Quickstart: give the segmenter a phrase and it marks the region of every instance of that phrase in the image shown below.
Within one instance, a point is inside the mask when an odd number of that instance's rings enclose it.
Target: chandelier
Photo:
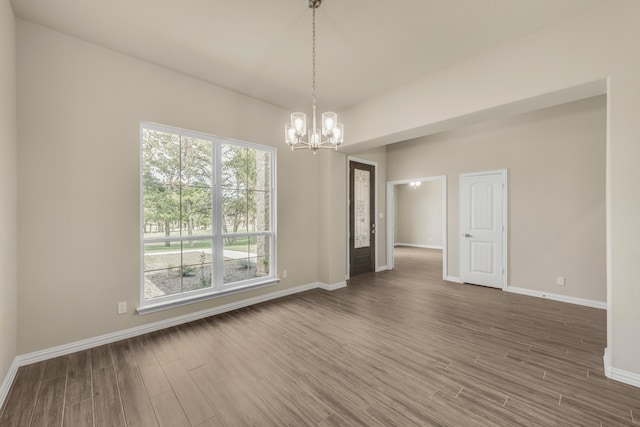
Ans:
[[[291,122],[285,125],[285,142],[290,146],[292,150],[305,149],[311,149],[315,155],[317,150],[321,148],[326,149],[336,149],[343,142],[344,130],[343,124],[337,122],[337,114],[333,112],[326,112],[321,115],[321,129],[317,127],[316,110],[317,103],[316,100],[316,21],[315,14],[316,10],[321,4],[321,0],[308,0],[308,7],[312,9],[312,117],[311,128],[307,129],[307,118],[305,113],[299,112],[295,112],[291,114]]]

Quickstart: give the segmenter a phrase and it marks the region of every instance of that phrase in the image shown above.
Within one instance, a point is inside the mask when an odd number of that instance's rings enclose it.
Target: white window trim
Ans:
[[[136,310],[138,314],[142,315],[234,294],[277,284],[281,281],[277,276],[276,229],[277,217],[276,170],[277,166],[276,149],[272,147],[191,131],[173,127],[146,122],[140,122],[139,137],[140,160],[139,173],[140,245],[139,249],[140,261],[140,278],[139,282],[140,302]],[[223,249],[223,241],[224,237],[245,236],[269,236],[269,247],[270,275],[226,284],[223,281],[224,258],[220,256],[211,259],[214,272],[211,288],[198,290],[146,300],[145,293],[144,244],[156,241],[180,241],[185,240],[184,236],[178,236],[166,238],[144,238],[144,184],[143,180],[144,158],[142,139],[144,128],[164,132],[173,132],[185,136],[212,141],[212,160],[215,175],[212,193],[219,196],[212,197],[212,236],[196,237],[197,240],[212,240],[212,253],[220,253]],[[271,152],[270,189],[270,218],[269,231],[263,232],[233,233],[223,234],[221,217],[222,205],[219,187],[222,177],[221,145],[226,143],[259,150]]]

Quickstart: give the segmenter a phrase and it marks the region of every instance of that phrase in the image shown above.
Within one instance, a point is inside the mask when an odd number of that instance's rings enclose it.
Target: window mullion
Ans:
[[[223,271],[224,269],[222,221],[224,220],[223,216],[222,201],[222,177],[221,144],[219,140],[213,139],[212,164],[214,168],[215,180],[215,197],[212,197],[214,205],[212,212],[214,212],[215,229],[214,250],[212,254],[212,269],[214,288],[219,289],[223,287]]]

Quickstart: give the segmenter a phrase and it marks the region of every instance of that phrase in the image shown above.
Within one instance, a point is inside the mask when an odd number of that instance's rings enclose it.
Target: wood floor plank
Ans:
[[[312,413],[306,410],[304,406],[299,404],[297,400],[289,393],[283,393],[274,383],[271,378],[262,378],[259,382],[262,392],[257,396],[269,410],[279,415],[285,425],[296,426],[309,426],[313,427],[317,426],[318,420],[314,418]]]
[[[97,370],[105,368],[112,367],[113,363],[111,355],[111,349],[110,345],[103,345],[101,346],[92,348],[89,351],[91,355],[91,364],[92,370]]]
[[[202,348],[202,339],[198,338],[188,325],[181,325],[181,326],[174,328],[171,338],[175,344],[174,346],[183,366],[187,371],[203,365],[206,363],[205,352]]]
[[[152,349],[147,345],[142,343],[141,340],[132,340],[132,348],[146,389],[149,396],[153,397],[171,390],[171,387]]]
[[[222,423],[217,417],[213,417],[194,427],[225,427]]]
[[[168,391],[150,399],[152,403],[158,422],[161,427],[172,427],[191,426],[185,414],[173,391]]]
[[[146,391],[142,377],[137,366],[117,367],[117,379],[123,406],[127,427],[154,427],[158,425],[154,415],[154,411],[149,396]]]
[[[67,385],[65,397],[65,404],[69,406],[92,397],[92,375],[90,351],[82,351],[68,355],[69,364],[67,374]]]
[[[337,414],[336,413],[332,413],[320,423],[319,424],[320,427],[348,427],[352,425],[349,423]]]
[[[113,366],[108,366],[93,371],[93,394],[95,423],[96,427],[101,426],[117,427],[126,426],[123,409],[114,368]]]
[[[67,355],[50,359],[46,361],[42,376],[42,381],[44,381],[55,378],[62,377],[66,376],[69,362],[69,359]]]
[[[111,350],[111,354],[113,365],[117,371],[121,369],[133,368],[137,368],[137,361],[135,357],[129,340],[123,340],[110,344],[109,346]]]
[[[215,412],[215,416],[225,425],[258,425],[262,422],[266,423],[259,408],[247,401],[247,396],[248,384],[256,382],[248,378],[237,377],[232,377],[228,380],[221,380],[212,374],[213,371],[206,366],[202,366],[191,371],[190,373],[194,382],[206,398]],[[239,406],[237,402],[244,402]]]
[[[319,423],[334,412],[315,394],[310,386],[304,379],[305,370],[299,370],[289,361],[293,354],[288,354],[280,358],[266,358],[269,363],[268,373],[265,380],[272,384],[287,401],[296,408],[295,411],[300,410],[309,418]]]
[[[59,376],[42,382],[38,394],[31,425],[46,427],[51,426],[53,427],[62,425],[63,409],[66,381],[66,377]]]
[[[68,427],[79,426],[93,426],[93,402],[91,398],[71,404],[65,404],[64,417],[63,425]]]
[[[178,356],[172,346],[169,339],[164,331],[157,331],[148,335],[150,344],[154,351],[158,361],[161,365],[178,359]]]
[[[176,361],[165,363],[162,367],[173,390],[191,425],[196,425],[216,415],[213,410],[196,385],[187,371],[182,365],[180,361]]]
[[[434,250],[396,247],[396,270],[354,276],[347,287],[331,293],[318,289],[20,368],[0,415],[0,426],[60,425],[69,426],[280,426],[595,426],[640,426],[640,389],[605,378],[601,357],[606,341],[606,311],[441,280],[442,254]]]
[[[114,364],[117,382],[125,417],[126,423],[128,427],[154,427],[158,425],[154,415],[154,411],[140,371],[138,361],[134,354],[130,340],[124,340],[111,344],[112,357]]]

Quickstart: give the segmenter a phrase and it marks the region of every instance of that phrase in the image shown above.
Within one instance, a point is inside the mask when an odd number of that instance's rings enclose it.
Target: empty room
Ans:
[[[476,425],[597,426],[640,425],[640,245],[640,167],[640,54],[640,3],[635,0],[404,0],[384,2],[322,0],[141,1],[0,0],[0,426],[459,426]]]

